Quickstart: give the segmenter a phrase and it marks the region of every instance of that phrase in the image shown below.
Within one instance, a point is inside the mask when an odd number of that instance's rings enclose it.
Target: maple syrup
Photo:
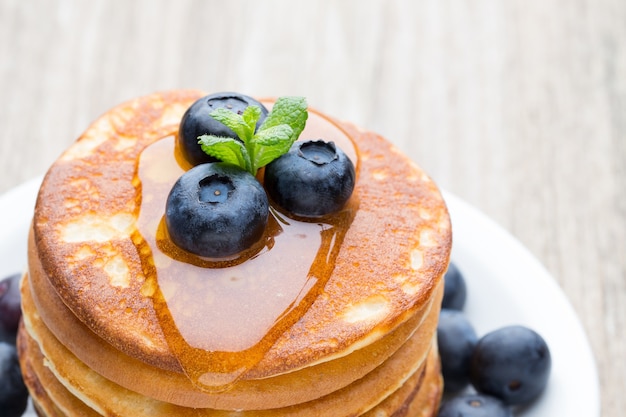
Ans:
[[[201,390],[215,392],[226,390],[259,362],[277,339],[304,315],[309,307],[322,292],[331,274],[344,237],[356,213],[358,202],[356,196],[352,197],[342,211],[319,219],[303,221],[291,218],[272,207],[264,235],[258,244],[234,257],[226,259],[207,259],[183,251],[169,240],[163,218],[167,196],[176,180],[190,167],[175,148],[175,137],[168,136],[150,145],[141,154],[137,172],[141,193],[141,203],[137,226],[142,249],[142,265],[146,278],[154,284],[153,304],[167,343],[190,380]],[[356,148],[344,131],[318,114],[310,112],[307,126],[300,136],[301,140],[316,139],[332,140],[351,158],[358,172],[358,160]]]

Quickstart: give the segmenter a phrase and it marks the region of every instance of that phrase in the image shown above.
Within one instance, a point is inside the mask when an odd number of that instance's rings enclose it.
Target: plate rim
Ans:
[[[520,264],[524,265],[525,271],[531,272],[524,282],[514,282],[518,289],[525,287],[527,293],[533,285],[540,284],[544,293],[540,295],[540,301],[550,300],[557,308],[557,318],[566,320],[567,335],[571,341],[575,341],[575,350],[580,361],[577,371],[582,367],[585,383],[577,383],[578,391],[584,391],[585,399],[584,405],[576,401],[576,415],[583,415],[591,417],[601,417],[600,381],[595,357],[583,325],[575,309],[556,280],[539,260],[511,233],[485,214],[453,193],[441,190],[450,213],[453,230],[453,241],[452,258],[453,262],[460,251],[459,244],[465,252],[465,258],[469,255],[482,256],[485,248],[503,256],[492,256],[500,269],[514,254]],[[557,387],[558,383],[573,384],[577,378],[565,378],[565,375],[556,375],[561,381],[549,382],[548,389],[553,388],[563,397],[565,393]],[[476,245],[470,245],[465,241],[469,235],[480,236],[484,229],[488,230],[487,236],[490,240],[478,239],[484,246],[480,248]],[[544,413],[537,415],[532,412],[537,404],[533,403],[516,414],[516,417],[544,417]],[[560,358],[553,354],[553,375],[556,363]],[[550,402],[549,398],[540,398],[535,403]],[[552,334],[544,334],[544,339],[554,338]],[[551,380],[557,379],[552,375]],[[564,415],[561,411],[557,415]],[[552,319],[553,324],[557,319]],[[545,417],[553,414],[548,413]]]

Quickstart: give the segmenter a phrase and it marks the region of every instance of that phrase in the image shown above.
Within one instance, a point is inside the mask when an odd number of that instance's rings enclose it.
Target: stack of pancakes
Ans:
[[[29,242],[28,271],[22,284],[23,322],[18,341],[23,374],[40,416],[434,416],[443,390],[436,344],[436,327],[451,244],[451,230],[447,210],[437,187],[419,168],[384,139],[310,109],[307,126],[300,138],[333,140],[354,160],[358,178],[352,199],[336,218],[304,222],[273,209],[262,247],[248,258],[219,261],[186,257],[170,247],[162,225],[165,197],[179,174],[188,168],[177,150],[175,138],[183,112],[203,94],[195,91],[172,91],[135,99],[106,112],[53,164],[44,179],[37,200]]]

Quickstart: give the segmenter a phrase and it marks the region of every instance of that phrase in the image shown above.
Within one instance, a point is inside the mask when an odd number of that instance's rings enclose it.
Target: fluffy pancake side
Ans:
[[[61,364],[65,369],[61,371],[50,365],[39,349],[36,341],[30,337],[27,331],[21,331],[19,342],[25,352],[23,365],[34,400],[48,416],[135,415],[168,416],[172,415],[201,417],[254,416],[309,416],[330,415],[337,416],[376,415],[384,411],[388,415],[408,409],[413,403],[418,402],[417,409],[429,416],[434,415],[432,399],[441,396],[441,379],[436,348],[428,349],[423,364],[400,380],[385,378],[385,371],[390,365],[384,365],[371,376],[327,397],[298,406],[264,411],[226,411],[183,408],[155,401],[126,390],[104,379],[83,365],[70,354],[66,356],[67,362]],[[69,380],[66,372],[69,368],[72,375]],[[408,358],[400,357],[396,359],[404,361]]]
[[[185,376],[149,367],[116,351],[111,351],[107,344],[97,343],[91,346],[89,361],[86,365],[78,356],[74,360],[81,363],[82,368],[91,367],[93,374],[100,373],[106,379],[122,385],[125,389],[163,401],[194,408],[249,409],[281,408],[314,400],[341,389],[368,374],[360,373],[337,386],[334,380],[345,381],[344,374],[353,375],[353,367],[360,371],[362,367],[355,367],[355,363],[368,362],[380,363],[377,350],[366,348],[344,358],[290,374],[253,381],[242,381],[240,385],[235,385],[231,391],[218,394],[211,394],[200,392],[191,385]],[[33,299],[27,277],[22,286],[22,298],[25,324],[29,334],[36,339],[51,368],[65,369],[66,362],[75,355],[65,348],[45,324],[41,313]],[[421,358],[430,348],[430,342],[438,319],[438,308],[433,308],[416,331],[410,334],[412,347],[401,346],[400,349],[410,353],[409,359],[403,360],[408,363]],[[86,333],[74,334],[80,340],[94,338]],[[442,287],[434,300],[433,305],[440,304]],[[72,381],[76,379],[66,370],[64,374],[66,379]],[[74,328],[75,320],[63,324],[70,328]],[[376,367],[368,367],[366,372],[370,372]],[[100,362],[96,366],[92,366],[99,358]],[[390,385],[398,381],[386,381]],[[85,389],[85,383],[78,384]],[[403,353],[404,357],[409,353]]]

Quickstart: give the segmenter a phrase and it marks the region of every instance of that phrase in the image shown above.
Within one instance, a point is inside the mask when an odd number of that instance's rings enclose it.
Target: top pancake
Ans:
[[[34,242],[30,255],[38,257],[48,278],[64,303],[88,328],[125,354],[162,369],[188,373],[162,312],[163,300],[156,295],[177,292],[176,282],[169,282],[167,289],[159,274],[167,268],[156,257],[155,249],[146,244],[145,229],[140,230],[141,204],[153,197],[147,194],[139,172],[142,155],[150,146],[177,134],[179,122],[185,110],[204,93],[196,91],[171,91],[135,99],[114,108],[95,121],[86,131],[53,165],[44,178],[37,200],[33,224]],[[283,315],[268,332],[274,333],[244,377],[257,378],[280,374],[346,355],[381,338],[428,304],[448,265],[451,243],[451,228],[446,206],[436,186],[420,168],[380,136],[334,120],[309,108],[310,116],[301,139],[351,140],[356,150],[357,184],[347,209],[351,222],[334,254],[329,276],[314,290],[302,292],[306,305],[285,321]],[[255,270],[250,274],[279,279],[290,272],[267,264],[265,270]],[[210,334],[205,339],[230,339],[243,329],[231,326],[229,334]],[[228,320],[222,317],[203,317],[205,310],[199,309],[198,322]],[[150,223],[155,230],[159,225],[159,216]],[[195,305],[187,306],[192,314]]]

